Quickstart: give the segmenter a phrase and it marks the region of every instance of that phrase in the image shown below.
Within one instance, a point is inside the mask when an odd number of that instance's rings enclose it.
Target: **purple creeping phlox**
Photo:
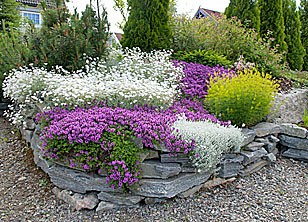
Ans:
[[[185,98],[194,99],[204,99],[207,94],[208,87],[210,82],[210,79],[216,77],[234,77],[235,71],[219,66],[211,67],[196,63],[189,63],[182,61],[178,61],[174,60],[173,62],[176,67],[183,67],[184,76],[181,81],[182,85],[181,86],[181,90]]]
[[[47,148],[48,143],[53,140],[58,139],[68,141],[69,144],[98,144],[98,148],[104,152],[113,150],[115,145],[112,137],[108,138],[101,136],[107,133],[121,137],[124,131],[119,130],[125,128],[126,132],[131,132],[134,138],[138,138],[142,140],[143,145],[148,148],[154,148],[154,144],[162,144],[172,153],[180,152],[189,153],[194,147],[194,141],[187,141],[175,136],[173,132],[172,124],[178,119],[179,115],[185,114],[185,117],[190,120],[208,120],[225,126],[231,124],[228,122],[222,122],[210,114],[203,108],[202,103],[184,99],[174,103],[169,109],[161,110],[149,106],[138,107],[136,106],[132,109],[121,108],[117,107],[115,108],[103,106],[96,106],[71,110],[62,109],[58,107],[37,116],[37,121],[42,120],[47,121],[47,125],[44,129],[41,138],[43,141],[43,152],[47,158],[59,158],[59,149]],[[94,156],[92,156],[85,159],[81,166],[86,170],[90,170],[90,164],[86,161],[100,161],[103,163],[99,166],[105,165],[108,169],[108,176],[107,180],[115,188],[121,188],[124,186],[130,186],[138,182],[138,178],[140,171],[127,165],[125,159],[119,159],[110,161],[110,159],[100,159]],[[76,151],[72,156],[77,158],[84,154],[88,155],[87,151]],[[77,162],[73,159],[69,161],[74,167]],[[136,165],[140,164],[136,160]]]

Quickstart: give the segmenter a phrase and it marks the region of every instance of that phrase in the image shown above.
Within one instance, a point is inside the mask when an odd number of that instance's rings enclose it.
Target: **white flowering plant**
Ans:
[[[187,141],[194,141],[194,149],[191,153],[190,157],[192,162],[194,166],[200,170],[214,168],[219,162],[223,153],[233,150],[239,150],[242,143],[244,139],[243,135],[240,129],[235,127],[231,125],[227,126],[223,126],[209,121],[194,121],[186,120],[186,118],[180,117],[173,125],[174,131],[173,133],[178,137]]]
[[[182,68],[173,66],[169,59],[171,51],[154,51],[149,53],[141,52],[138,48],[121,51],[117,50],[111,51],[108,59],[99,61],[88,59],[85,67],[81,70],[71,73],[60,67],[56,67],[50,71],[43,68],[35,67],[23,67],[17,70],[12,70],[3,82],[3,86],[4,96],[10,98],[15,103],[19,105],[19,111],[11,112],[9,116],[12,122],[17,123],[21,121],[23,117],[22,114],[26,104],[40,104],[43,110],[47,110],[57,106],[70,106],[68,107],[82,106],[93,103],[93,101],[107,101],[110,106],[129,108],[139,105],[146,105],[162,108],[170,106],[179,94],[179,86],[181,78],[183,74]]]

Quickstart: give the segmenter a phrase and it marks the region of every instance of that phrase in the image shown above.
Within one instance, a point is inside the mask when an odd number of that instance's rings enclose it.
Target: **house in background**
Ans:
[[[40,28],[42,24],[43,20],[42,19],[41,10],[39,7],[40,2],[44,0],[16,0],[17,2],[22,3],[18,8],[22,17],[22,18],[26,18],[32,21],[36,28]],[[47,6],[49,7],[53,7],[55,6],[55,2],[52,0],[46,0]]]
[[[218,21],[216,20],[222,16],[222,13],[208,9],[202,8],[200,6],[194,16],[194,18],[198,19],[205,18],[209,18],[214,20],[216,21]]]
[[[109,46],[116,47],[121,47],[121,45],[120,41],[123,35],[124,34],[119,33],[111,32],[109,37],[107,41],[107,45]]]

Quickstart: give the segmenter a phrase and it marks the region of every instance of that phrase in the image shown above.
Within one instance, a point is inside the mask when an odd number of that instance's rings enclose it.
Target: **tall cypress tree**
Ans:
[[[1,0],[0,3],[0,30],[3,30],[3,24],[5,24],[5,28],[9,27],[7,26],[14,27],[18,27],[19,25],[20,20],[20,16],[18,11],[17,8],[19,4],[19,3],[16,2],[16,0]]]
[[[128,3],[130,14],[127,22],[124,27],[124,34],[122,42],[123,47],[138,47],[144,51],[150,51],[154,49],[167,49],[170,47],[171,35],[171,30],[169,26],[169,0],[129,0]]]
[[[304,61],[303,70],[304,70],[308,71],[308,24],[308,0],[301,0],[300,11],[301,19],[302,25],[303,23],[301,30],[301,38],[303,46],[304,47],[306,51],[306,56],[305,54]]]
[[[242,21],[243,24],[250,28],[254,28],[258,33],[260,30],[260,11],[256,0],[231,0],[229,5],[226,9],[225,13],[228,18],[235,16]]]
[[[274,45],[278,44],[279,46],[279,50],[280,52],[287,51],[287,45],[285,41],[285,32],[284,34],[285,29],[284,22],[282,6],[282,0],[259,0],[259,5],[261,14],[260,15],[261,22],[260,31],[262,37],[267,36],[268,31],[272,31],[271,37],[276,38],[273,42]]]
[[[301,24],[299,12],[297,9],[295,0],[283,0],[283,9],[284,17],[285,29],[285,33],[286,37],[285,40],[288,46],[288,51],[286,57],[291,69],[295,70],[301,70],[304,62],[303,58],[305,54],[305,51],[301,41],[300,34]]]

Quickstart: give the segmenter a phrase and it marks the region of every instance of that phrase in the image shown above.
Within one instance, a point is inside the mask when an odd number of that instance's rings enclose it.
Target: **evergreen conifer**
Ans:
[[[287,51],[287,45],[285,41],[285,28],[283,15],[282,4],[282,0],[259,0],[260,16],[261,24],[260,29],[261,37],[269,36],[268,35],[268,30],[269,32],[270,30],[271,34],[270,36],[274,38],[273,44],[278,45],[279,45],[278,51],[283,52]]]
[[[287,63],[288,61],[289,65],[292,70],[301,70],[304,62],[303,60],[304,54],[305,56],[305,51],[301,41],[300,34],[301,24],[299,12],[297,9],[295,0],[283,0],[283,11],[284,15],[285,33],[286,37],[285,40],[288,46],[288,51],[286,55]]]
[[[303,24],[301,28],[301,39],[303,46],[306,51],[306,56],[305,54],[304,61],[303,70],[308,71],[308,24],[308,0],[301,0],[300,8],[300,12],[301,22]]]
[[[128,3],[130,13],[127,21],[124,27],[124,34],[122,42],[122,46],[131,48],[134,47],[138,47],[144,51],[150,51],[154,49],[167,49],[170,47],[171,37],[171,30],[169,24],[169,0],[129,0]]]
[[[246,27],[253,28],[258,32],[260,31],[260,11],[256,0],[231,0],[229,5],[226,9],[225,13],[228,18],[234,17],[234,16],[241,20],[242,22]]]

